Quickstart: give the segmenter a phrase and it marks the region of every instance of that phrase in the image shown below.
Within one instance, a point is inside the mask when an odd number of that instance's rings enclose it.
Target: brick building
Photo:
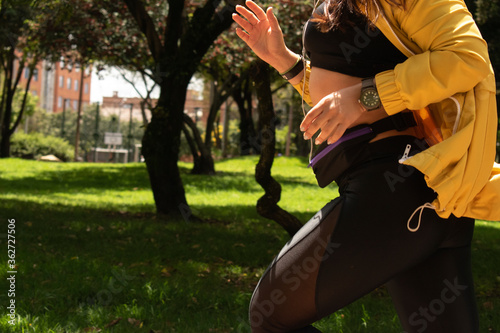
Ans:
[[[82,106],[84,107],[90,103],[91,73],[91,68],[86,68],[82,74],[80,67],[67,64],[62,61],[55,63],[50,63],[46,61],[42,61],[37,64],[30,85],[30,90],[31,94],[39,98],[39,106],[49,112],[62,112],[64,108],[64,103],[66,103],[66,109],[77,110],[80,86],[83,80]],[[25,68],[20,81],[20,86],[25,87],[29,76],[29,69]]]
[[[137,97],[120,97],[118,91],[114,91],[112,96],[106,97],[104,95],[101,106],[101,115],[106,116],[116,116],[122,121],[129,121],[131,110],[133,119],[142,121],[141,103],[142,99]],[[195,90],[188,90],[187,93],[184,112],[190,116],[195,122],[201,122],[205,124],[207,119],[208,113],[210,106],[209,101],[206,100],[201,93]],[[146,116],[149,121],[151,116],[150,110],[146,108]],[[153,99],[151,104],[156,105],[158,99]]]

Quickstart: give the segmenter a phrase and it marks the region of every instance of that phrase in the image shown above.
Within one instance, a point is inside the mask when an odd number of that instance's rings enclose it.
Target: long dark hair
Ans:
[[[341,29],[354,24],[351,19],[355,15],[362,15],[367,17],[369,13],[376,13],[376,18],[378,15],[376,8],[375,0],[325,0],[324,13],[321,14],[315,13],[313,21],[318,23],[318,27],[323,33],[333,29]],[[384,0],[394,6],[404,8],[406,0]],[[362,12],[360,8],[364,8],[366,12]]]

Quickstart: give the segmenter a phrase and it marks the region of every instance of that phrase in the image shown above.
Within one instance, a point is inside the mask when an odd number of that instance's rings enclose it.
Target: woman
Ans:
[[[334,180],[338,184],[340,195],[314,216],[285,246],[261,278],[250,303],[250,321],[253,332],[318,332],[311,324],[345,306],[381,285],[387,285],[405,332],[478,332],[479,328],[470,261],[471,243],[475,218],[499,220],[500,216],[499,191],[498,167],[491,171],[495,155],[496,127],[495,86],[486,45],[462,0],[327,0],[315,9],[304,30],[304,46],[309,62],[286,47],[277,19],[270,8],[265,11],[252,1],[237,7],[233,18],[238,24],[237,34],[260,57],[284,76],[312,107],[300,125],[306,140],[320,131],[314,142],[320,146],[320,152],[310,161],[321,187]]]

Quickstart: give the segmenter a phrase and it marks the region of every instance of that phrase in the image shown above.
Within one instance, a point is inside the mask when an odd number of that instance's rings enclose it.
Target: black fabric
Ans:
[[[357,77],[371,77],[383,71],[393,69],[397,64],[405,61],[408,58],[398,50],[383,34],[379,29],[370,25],[364,16],[355,16],[355,14],[351,14],[351,19],[356,25],[343,31],[338,29],[323,33],[317,28],[317,24],[310,20],[307,22],[304,34],[304,45],[312,67],[317,67]],[[322,13],[324,10],[324,3],[317,8],[317,12]]]
[[[478,321],[470,263],[470,247],[475,220],[451,216],[448,220],[439,218],[434,210],[428,209],[423,211],[420,229],[416,232],[410,232],[407,228],[407,220],[417,208],[435,198],[435,193],[427,187],[423,175],[413,168],[401,165],[398,161],[408,143],[417,151],[422,141],[410,136],[397,136],[362,145],[370,147],[364,154],[364,162],[345,172],[337,180],[340,195],[329,203],[308,222],[285,246],[263,275],[253,295],[250,306],[250,321],[253,333],[286,332],[318,332],[311,324],[347,305],[378,287],[386,284],[392,297],[404,331],[408,333],[427,332],[478,333]]]
[[[354,132],[363,128],[370,128],[371,132],[365,134],[350,140],[341,143],[312,166],[319,186],[323,188],[342,175],[344,171],[364,161],[368,146],[360,144],[367,143],[381,133],[391,130],[395,130],[402,131],[411,127],[416,126],[416,122],[411,111],[390,116],[377,121],[372,124],[360,125],[346,130],[344,136]],[[330,145],[325,142],[318,146],[315,157]],[[422,144],[421,148],[427,148],[426,144]],[[356,150],[351,148],[356,146]]]

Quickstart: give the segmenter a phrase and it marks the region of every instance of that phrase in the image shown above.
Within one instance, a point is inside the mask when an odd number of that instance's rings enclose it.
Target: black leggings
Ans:
[[[412,144],[412,155],[422,145],[412,136],[397,136],[363,145],[363,157],[348,167],[337,180],[340,196],[326,205],[288,242],[264,273],[253,295],[250,306],[250,321],[253,332],[320,332],[309,324],[338,310],[385,283],[393,300],[404,331],[408,333],[474,333],[479,331],[470,260],[470,248],[475,220],[451,216],[448,220],[439,218],[435,211],[427,208],[422,211],[421,224],[416,232],[408,231],[407,221],[417,208],[434,199],[436,194],[427,187],[422,174],[413,168],[398,163],[407,144]],[[419,214],[415,214],[411,222],[413,228],[418,224]]]

